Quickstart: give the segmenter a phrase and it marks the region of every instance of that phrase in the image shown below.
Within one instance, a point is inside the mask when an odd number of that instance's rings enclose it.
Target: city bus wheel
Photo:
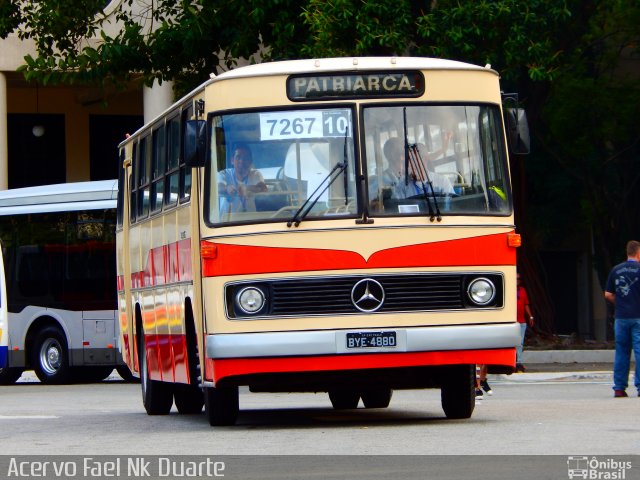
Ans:
[[[15,383],[19,379],[22,374],[23,370],[20,368],[4,367],[6,368],[0,368],[0,385],[10,385]]]
[[[205,409],[207,417],[211,426],[225,426],[235,424],[239,411],[239,399],[238,386],[232,387],[207,387],[204,389]]]
[[[329,398],[332,404],[333,408],[337,410],[350,409],[356,409],[358,405],[360,399],[360,395],[358,392],[350,390],[332,390],[328,392]]]
[[[68,382],[71,377],[71,370],[69,365],[69,361],[67,341],[63,332],[58,327],[50,326],[40,331],[36,336],[31,353],[31,364],[37,376],[42,383],[49,384],[60,384]]]
[[[176,384],[174,388],[174,399],[176,407],[179,413],[184,414],[196,414],[201,412],[204,404],[204,395],[200,383],[200,369],[199,354],[194,322],[190,303],[186,306],[185,323],[185,327],[188,357],[188,364],[190,384]]]
[[[452,419],[461,419],[470,418],[473,412],[475,404],[475,365],[457,365],[448,368],[441,384],[441,399],[442,407],[447,418]]]
[[[160,381],[152,380],[149,375],[144,337],[142,334],[140,356],[141,387],[142,393],[143,404],[148,415],[164,415],[169,414],[173,403],[173,384]]]
[[[394,390],[389,389],[381,388],[379,389],[366,390],[361,393],[361,397],[365,408],[388,408]]]
[[[204,404],[204,396],[201,388],[197,386],[184,384],[176,384],[174,387],[174,399],[176,407],[179,413],[184,414],[197,414],[201,412]]]

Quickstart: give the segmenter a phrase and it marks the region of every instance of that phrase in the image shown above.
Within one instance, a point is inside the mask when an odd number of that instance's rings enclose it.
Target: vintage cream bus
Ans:
[[[121,143],[117,229],[117,272],[122,354],[133,372],[141,377],[143,402],[148,414],[167,414],[174,404],[181,413],[201,412],[204,403],[210,425],[235,424],[239,413],[239,385],[254,391],[327,392],[335,409],[388,407],[394,389],[439,388],[447,418],[469,418],[474,410],[475,364],[489,364],[513,370],[520,331],[516,322],[516,251],[521,239],[515,231],[507,145],[522,151],[528,139],[519,111],[503,109],[498,73],[490,68],[433,58],[392,58],[340,58],[275,62],[243,67],[213,77]]]

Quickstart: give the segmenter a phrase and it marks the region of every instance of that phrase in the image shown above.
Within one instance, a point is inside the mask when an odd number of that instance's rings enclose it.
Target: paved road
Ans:
[[[237,426],[211,428],[203,415],[185,416],[173,412],[169,416],[151,417],[146,415],[141,404],[139,385],[122,383],[116,380],[90,385],[48,386],[28,382],[0,388],[2,403],[0,449],[4,454],[72,454],[85,455],[108,454],[201,454],[238,455],[318,454],[489,455],[515,455],[634,454],[640,452],[640,398],[612,399],[609,372],[553,373],[540,372],[490,377],[496,394],[478,402],[472,420],[452,421],[444,419],[437,390],[396,391],[388,409],[376,410],[333,411],[326,394],[258,394],[241,391],[241,412]]]

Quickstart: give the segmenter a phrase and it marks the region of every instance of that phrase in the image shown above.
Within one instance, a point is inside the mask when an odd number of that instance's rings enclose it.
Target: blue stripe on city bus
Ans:
[[[6,346],[0,346],[0,368],[4,368],[7,364],[8,354],[8,347]]]

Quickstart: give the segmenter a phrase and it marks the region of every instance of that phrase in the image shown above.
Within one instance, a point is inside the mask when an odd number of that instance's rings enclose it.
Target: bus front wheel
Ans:
[[[238,386],[233,387],[207,387],[204,389],[205,409],[207,417],[211,426],[226,426],[235,424],[239,411],[239,397]]]
[[[71,370],[69,365],[69,361],[67,341],[63,331],[59,328],[54,326],[50,326],[43,329],[36,335],[31,354],[31,362],[36,375],[42,383],[49,384],[60,384],[68,382],[71,377]]]
[[[351,409],[356,409],[358,405],[360,398],[359,392],[350,390],[332,390],[328,392],[329,398],[334,409],[338,410]]]
[[[140,353],[140,365],[141,385],[143,404],[148,415],[168,415],[173,404],[173,384],[151,379],[149,374],[144,336],[144,333],[140,342],[142,348],[139,349]]]
[[[184,384],[176,384],[174,387],[174,399],[176,407],[179,413],[184,414],[197,414],[201,412],[204,404],[204,396],[201,388],[197,386]]]
[[[452,419],[463,419],[470,418],[473,412],[475,405],[475,365],[456,365],[448,368],[442,381],[441,390],[441,401],[442,407],[447,418]]]
[[[365,408],[386,408],[389,406],[391,398],[392,398],[393,390],[384,388],[376,389],[366,390],[361,393],[361,397]]]

